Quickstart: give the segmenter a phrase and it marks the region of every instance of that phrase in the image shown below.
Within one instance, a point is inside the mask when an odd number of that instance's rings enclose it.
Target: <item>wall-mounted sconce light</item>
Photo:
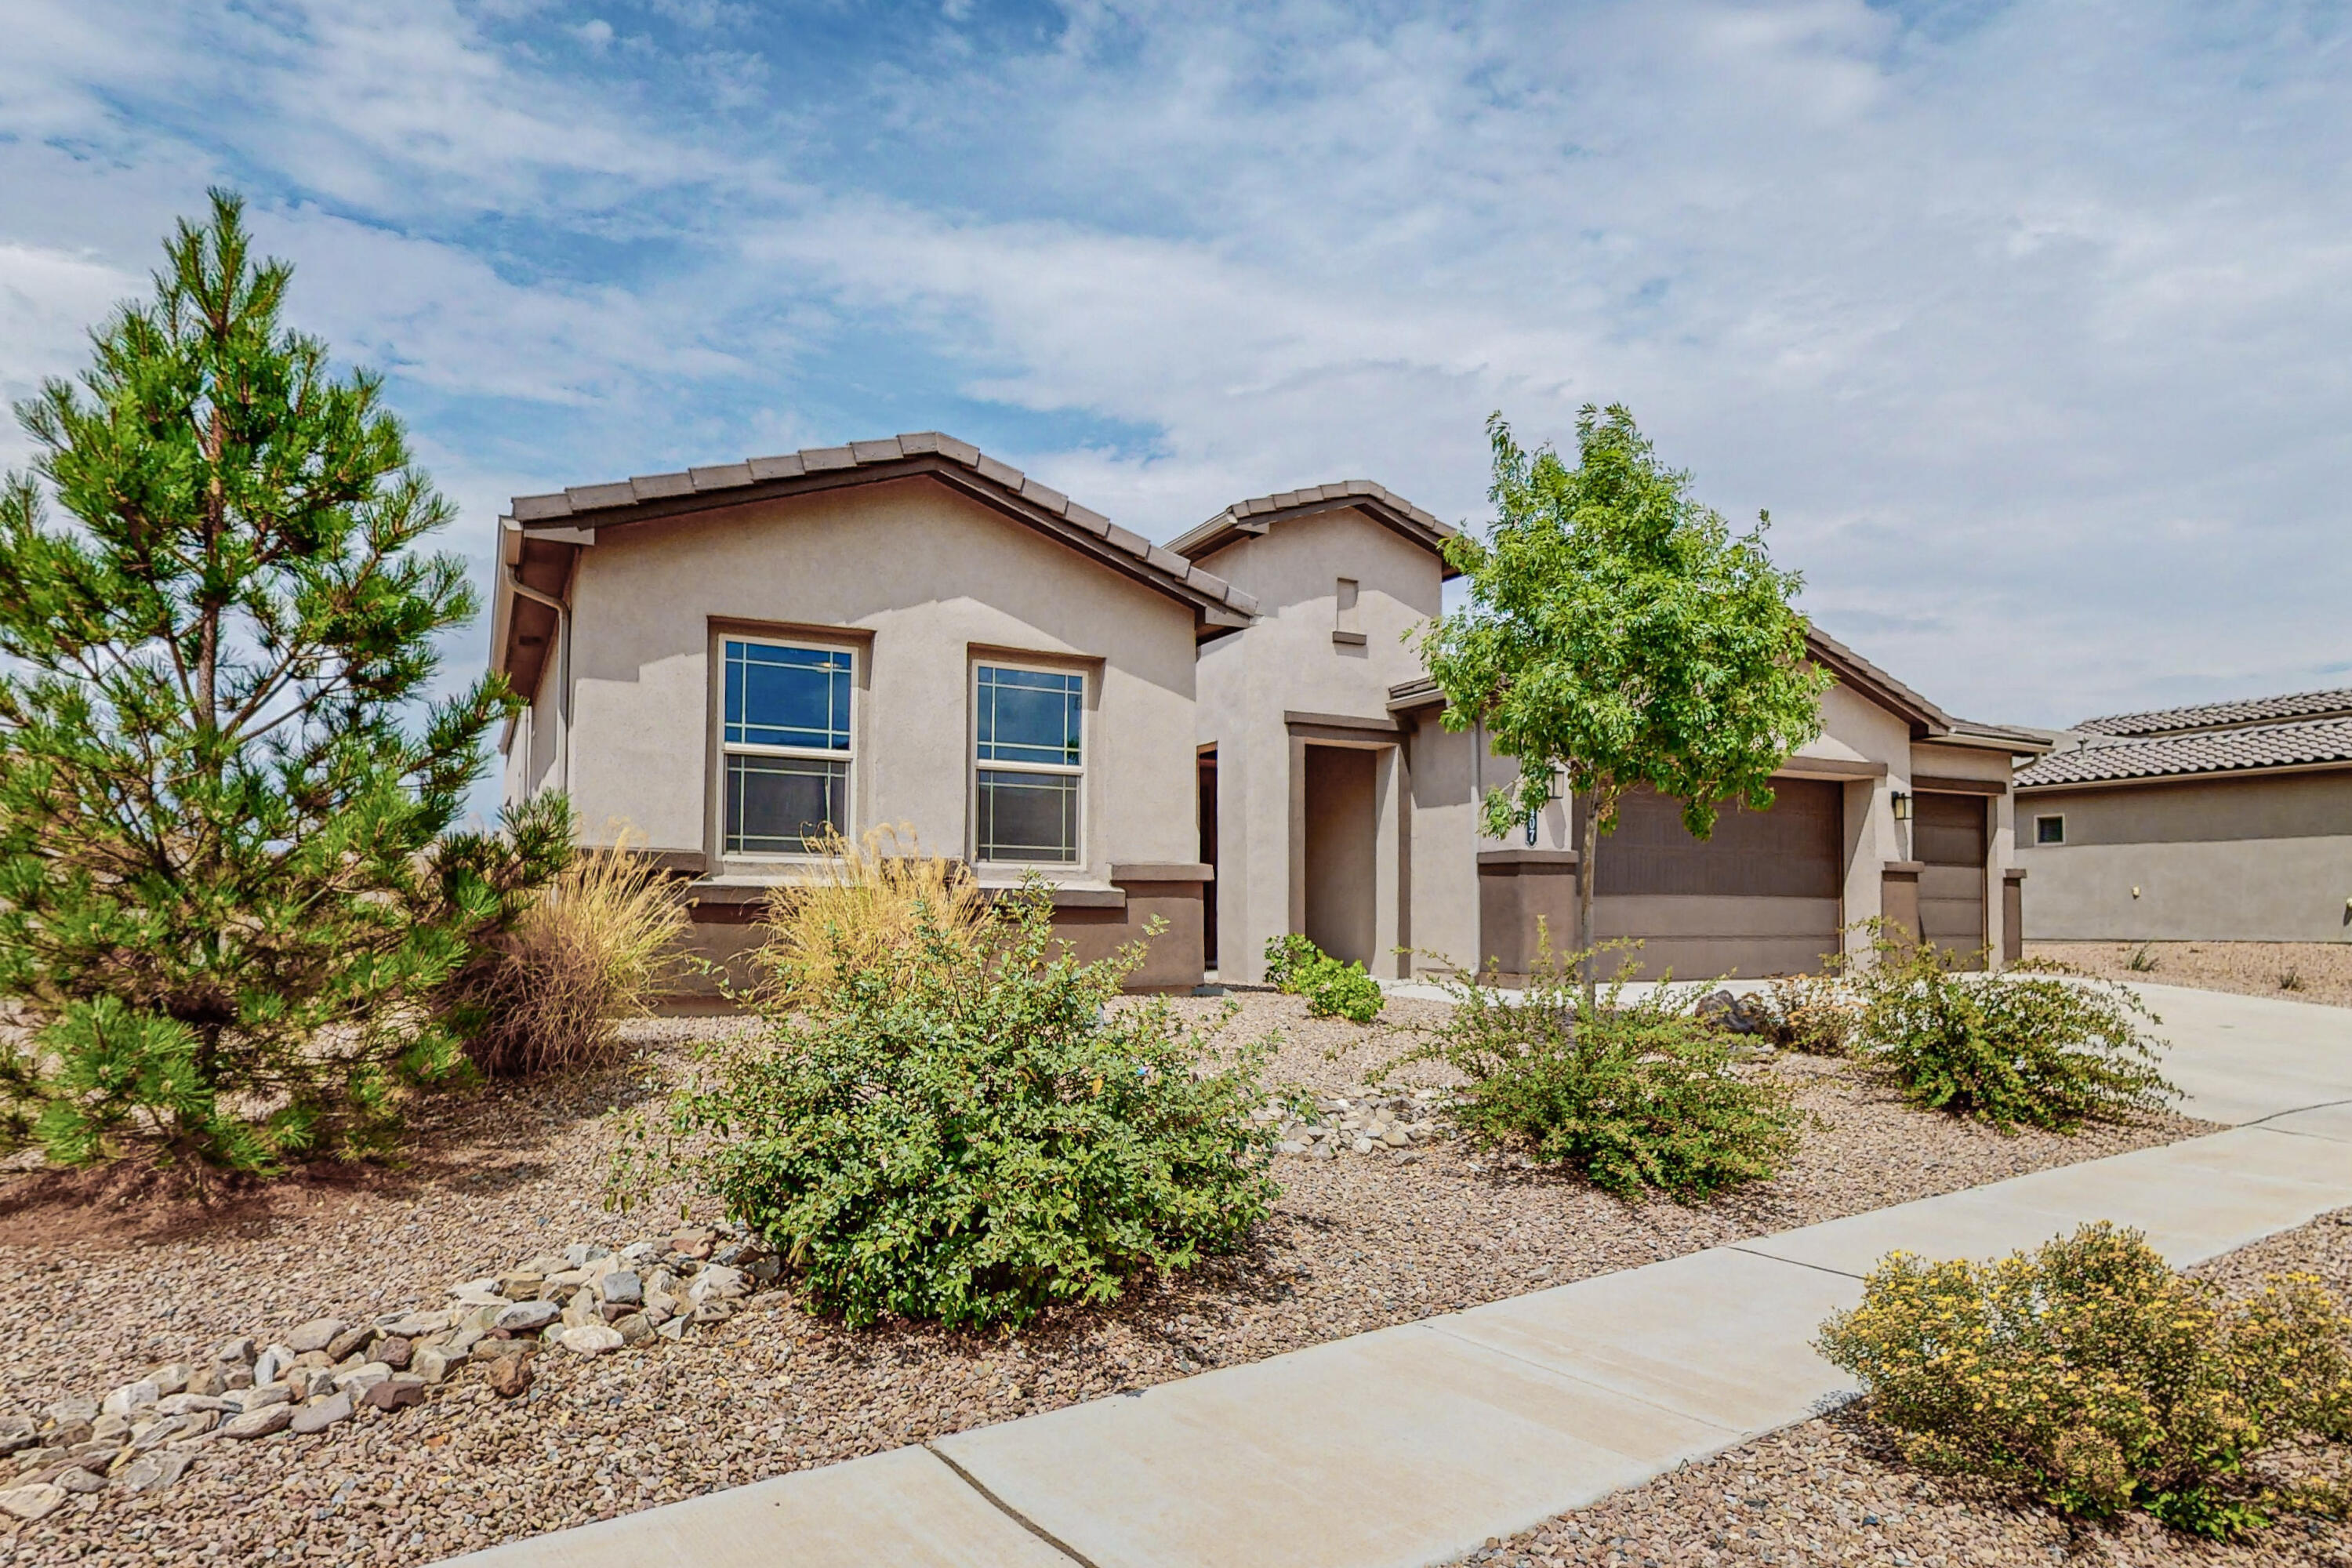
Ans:
[[[1908,793],[1897,791],[1890,794],[1893,819],[1906,823],[1913,818],[1913,795]]]

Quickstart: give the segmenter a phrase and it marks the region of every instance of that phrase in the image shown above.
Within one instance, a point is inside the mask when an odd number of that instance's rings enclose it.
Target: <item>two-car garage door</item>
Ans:
[[[1824,954],[1839,951],[1843,856],[1843,786],[1837,780],[1775,779],[1775,805],[1764,813],[1729,805],[1721,811],[1710,840],[1696,840],[1682,826],[1680,804],[1644,790],[1630,794],[1621,804],[1616,829],[1600,839],[1594,890],[1596,939],[1639,938],[1639,973],[1651,978],[1668,969],[1679,979],[1697,980],[1728,973],[1748,978],[1819,971]]]

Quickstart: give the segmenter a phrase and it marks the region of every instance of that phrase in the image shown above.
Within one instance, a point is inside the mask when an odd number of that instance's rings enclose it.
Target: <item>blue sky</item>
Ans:
[[[1452,521],[1485,518],[1484,416],[1500,408],[1528,439],[1568,437],[1578,404],[1620,399],[1727,514],[1771,509],[1775,553],[1807,574],[1806,607],[1825,628],[1958,711],[2035,723],[2158,702],[2352,682],[2346,483],[2352,474],[2352,27],[2344,5],[1911,4],[1150,5],[749,3],[116,4],[116,0],[16,0],[0,69],[0,393],[81,365],[85,326],[143,285],[163,232],[216,181],[246,191],[266,245],[296,262],[295,318],[377,368],[464,522],[449,542],[481,566],[508,495],[914,428],[952,430],[1159,540],[1240,497],[1348,476],[1376,479]],[[452,645],[453,669],[480,660],[478,634]]]

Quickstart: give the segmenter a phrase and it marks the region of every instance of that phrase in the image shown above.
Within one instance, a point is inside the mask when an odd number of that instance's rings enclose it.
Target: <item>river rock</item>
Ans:
[[[510,1355],[498,1358],[489,1363],[488,1381],[493,1392],[501,1397],[511,1398],[523,1394],[530,1388],[534,1376],[527,1355]]]
[[[546,1301],[530,1301],[511,1305],[499,1314],[491,1326],[513,1333],[531,1332],[545,1327],[561,1317],[563,1309],[553,1302]]]
[[[367,1389],[361,1401],[371,1408],[387,1411],[412,1407],[423,1404],[425,1387],[422,1379],[407,1374],[397,1374]]]
[[[54,1484],[37,1483],[0,1491],[0,1511],[26,1521],[39,1521],[66,1501],[68,1493]]]
[[[281,1402],[247,1412],[229,1420],[220,1429],[224,1436],[242,1440],[257,1438],[286,1430],[290,1425],[295,1412],[291,1405]]]
[[[341,1319],[320,1318],[307,1321],[290,1332],[285,1342],[286,1347],[298,1356],[307,1352],[325,1350],[337,1337],[344,1333],[350,1326]]]
[[[346,1391],[338,1393],[304,1405],[294,1411],[289,1423],[290,1431],[299,1434],[316,1433],[352,1417],[354,1408],[352,1394]]]
[[[161,1398],[161,1391],[153,1382],[143,1380],[120,1386],[109,1393],[101,1402],[100,1414],[127,1417],[134,1412],[153,1405]]]
[[[563,1347],[583,1356],[602,1355],[621,1348],[625,1342],[621,1333],[609,1325],[600,1321],[575,1324],[564,1330],[558,1340]]]
[[[39,1439],[33,1418],[21,1415],[0,1415],[0,1456],[11,1455],[37,1446]]]
[[[68,1493],[88,1494],[103,1490],[108,1483],[103,1476],[76,1466],[60,1472],[55,1479],[53,1483]]]
[[[324,1348],[324,1352],[331,1362],[340,1363],[370,1346],[381,1331],[371,1324],[353,1327],[334,1337]]]
[[[603,1300],[607,1304],[635,1307],[642,1304],[644,1297],[642,1278],[633,1270],[618,1269],[605,1275],[598,1283],[597,1289]]]
[[[193,1455],[180,1450],[165,1450],[142,1457],[124,1468],[115,1478],[115,1484],[133,1493],[166,1489],[176,1483],[184,1474],[193,1461]]]

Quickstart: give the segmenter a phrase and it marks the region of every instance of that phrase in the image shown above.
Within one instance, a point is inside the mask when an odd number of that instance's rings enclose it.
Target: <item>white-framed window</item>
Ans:
[[[1074,671],[982,662],[974,668],[974,861],[1003,864],[1076,864],[1081,858],[1085,753],[1085,675]]]
[[[854,762],[853,694],[854,655],[845,648],[732,636],[721,638],[719,716],[722,761],[720,818],[722,853],[731,856],[801,855],[828,832],[849,833],[850,775]]]
[[[2037,816],[2034,819],[2034,841],[2037,846],[2064,845],[2065,839],[2064,818],[2063,815]]]

